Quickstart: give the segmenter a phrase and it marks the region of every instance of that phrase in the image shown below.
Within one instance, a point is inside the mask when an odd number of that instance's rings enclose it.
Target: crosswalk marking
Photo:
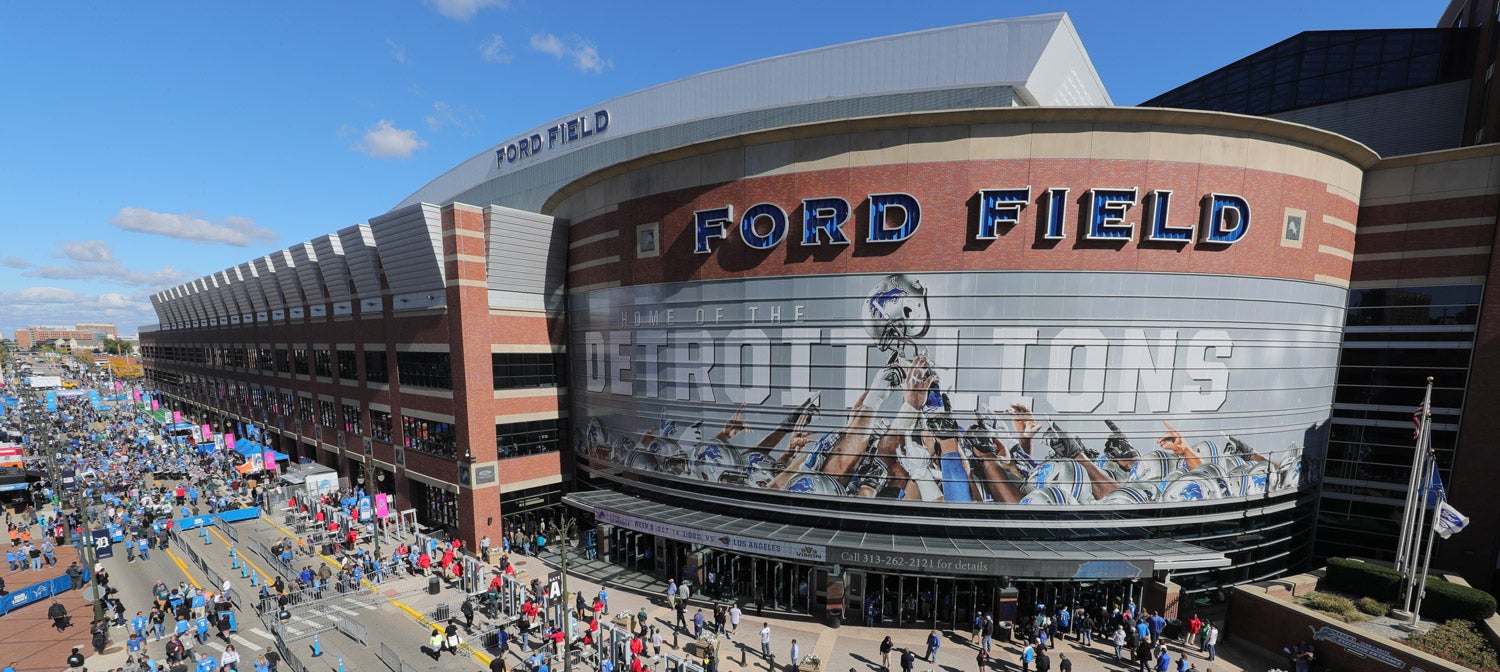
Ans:
[[[351,610],[340,606],[335,604],[330,604],[329,608],[349,616],[358,616],[357,612]]]
[[[269,633],[259,628],[252,627],[245,631],[256,635],[261,638],[274,641],[274,637]]]
[[[291,626],[291,625],[283,623],[283,629],[294,636],[299,636],[303,634],[302,630]]]
[[[236,634],[231,637],[246,647],[256,648],[262,645],[240,634]],[[268,636],[267,639],[271,639]]]

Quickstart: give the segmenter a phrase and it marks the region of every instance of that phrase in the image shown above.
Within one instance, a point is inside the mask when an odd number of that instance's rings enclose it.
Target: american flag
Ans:
[[[1427,403],[1423,401],[1412,415],[1412,420],[1415,426],[1413,438],[1415,440],[1420,439],[1421,435],[1421,430],[1424,416],[1428,409]]]

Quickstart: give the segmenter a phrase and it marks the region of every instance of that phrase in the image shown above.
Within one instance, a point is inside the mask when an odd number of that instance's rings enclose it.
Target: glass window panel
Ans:
[[[1329,74],[1323,77],[1322,90],[1322,101],[1337,101],[1347,97],[1350,73],[1346,70]]]
[[[1305,78],[1322,73],[1325,69],[1328,53],[1327,49],[1312,49],[1303,53],[1301,59],[1301,76]]]
[[[1441,76],[1441,54],[1433,53],[1415,56],[1411,60],[1408,75],[1407,86],[1417,86],[1437,82]]]
[[[1413,42],[1413,34],[1408,31],[1395,31],[1386,33],[1384,44],[1382,61],[1404,60],[1410,56]]]
[[[1322,101],[1322,78],[1308,78],[1297,81],[1296,106],[1303,107],[1317,104]]]
[[[1287,110],[1294,106],[1296,98],[1296,85],[1293,81],[1288,83],[1278,84],[1272,91],[1270,107],[1273,112]]]
[[[1432,54],[1442,51],[1445,31],[1433,30],[1424,30],[1414,33],[1410,52],[1414,55]]]
[[[1275,68],[1275,61],[1267,54],[1262,54],[1257,56],[1250,66],[1250,86],[1255,87],[1268,86],[1273,83]]]
[[[1378,86],[1380,91],[1388,91],[1401,88],[1406,85],[1409,60],[1397,60],[1384,63],[1380,69],[1379,82]]]
[[[1301,60],[1299,56],[1294,54],[1278,58],[1275,65],[1275,83],[1280,84],[1294,81],[1298,76]]]
[[[1332,72],[1351,69],[1353,65],[1354,53],[1354,43],[1350,41],[1332,45],[1328,48],[1325,63],[1327,71]]]
[[[1379,76],[1379,65],[1355,69],[1351,74],[1349,89],[1349,96],[1353,97],[1369,95],[1377,91]]]
[[[1367,37],[1363,37],[1356,42],[1354,54],[1354,67],[1358,68],[1376,65],[1381,61],[1383,46],[1383,40],[1381,34],[1376,34]]]

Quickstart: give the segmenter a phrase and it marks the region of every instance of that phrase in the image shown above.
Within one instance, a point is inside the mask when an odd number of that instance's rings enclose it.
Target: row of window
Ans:
[[[142,347],[143,357],[152,362],[175,362],[236,368],[252,368],[261,371],[332,378],[336,369],[339,380],[354,381],[359,380],[359,354],[351,350],[330,350],[299,348],[223,348],[147,345]],[[562,387],[566,384],[565,355],[561,353],[494,353],[491,358],[494,389],[512,389]],[[397,379],[403,386],[448,390],[454,389],[450,353],[397,351],[395,355]],[[386,351],[363,351],[364,382],[386,384],[392,381]]]
[[[304,421],[316,420],[317,424],[330,428],[341,428],[348,434],[363,435],[363,415],[359,406],[303,396],[289,392],[279,394],[249,387],[216,385],[200,377],[185,377],[180,374],[149,367],[144,373],[162,389],[210,401],[224,408],[233,404],[252,408],[265,407],[278,416],[291,416]],[[496,443],[499,459],[555,452],[561,450],[566,434],[565,420],[553,418],[495,425]],[[449,457],[456,456],[456,427],[451,423],[402,416],[404,446],[409,449]],[[369,413],[370,438],[388,443],[394,442],[391,412],[371,409]]]

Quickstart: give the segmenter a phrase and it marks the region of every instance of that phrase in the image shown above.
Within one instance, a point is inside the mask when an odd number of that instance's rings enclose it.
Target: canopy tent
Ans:
[[[246,456],[257,454],[265,455],[263,454],[269,450],[263,445],[254,441],[243,439],[238,439],[235,443],[235,451]],[[289,455],[276,451],[270,451],[275,461],[289,460]]]

